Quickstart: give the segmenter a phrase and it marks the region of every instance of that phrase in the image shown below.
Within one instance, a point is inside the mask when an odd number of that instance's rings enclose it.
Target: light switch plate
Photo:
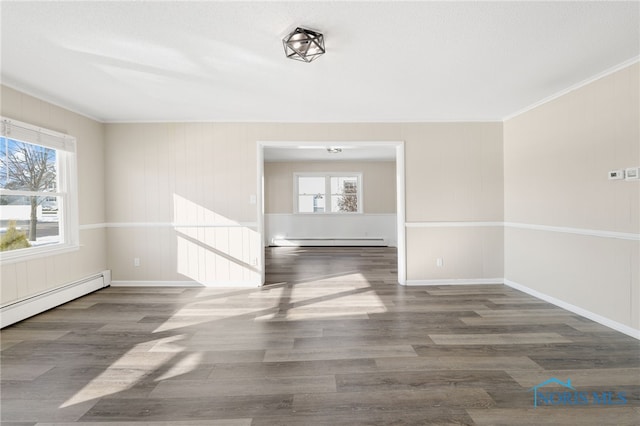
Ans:
[[[633,167],[631,168],[626,168],[625,171],[625,180],[636,180],[640,179],[640,167]]]
[[[621,170],[613,170],[608,172],[608,179],[611,180],[617,180],[624,179],[625,175],[624,170],[620,169]]]

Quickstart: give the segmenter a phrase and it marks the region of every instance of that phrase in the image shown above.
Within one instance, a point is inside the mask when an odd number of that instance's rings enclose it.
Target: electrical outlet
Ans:
[[[140,258],[136,257],[133,259],[133,263],[134,267],[140,267]]]
[[[443,258],[437,258],[436,263],[437,267],[443,267]]]

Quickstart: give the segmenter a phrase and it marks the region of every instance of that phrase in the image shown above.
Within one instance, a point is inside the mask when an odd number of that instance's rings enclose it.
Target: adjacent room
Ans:
[[[60,2],[4,1],[0,5],[1,40],[0,83],[0,422],[9,425],[372,425],[405,424],[531,425],[548,424],[636,425],[640,423],[640,2],[554,2],[256,1]]]

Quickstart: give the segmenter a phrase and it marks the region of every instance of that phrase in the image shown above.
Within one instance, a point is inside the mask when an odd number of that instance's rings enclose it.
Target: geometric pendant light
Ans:
[[[311,62],[326,52],[324,44],[324,37],[322,33],[299,27],[298,27],[283,39],[283,44],[286,56],[291,59],[307,62]]]

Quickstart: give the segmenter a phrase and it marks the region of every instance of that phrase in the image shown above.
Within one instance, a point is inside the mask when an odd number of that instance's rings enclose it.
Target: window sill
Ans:
[[[63,254],[79,250],[80,246],[77,244],[60,244],[54,246],[29,249],[23,251],[19,250],[3,252],[0,255],[0,264],[4,265],[16,263]]]

